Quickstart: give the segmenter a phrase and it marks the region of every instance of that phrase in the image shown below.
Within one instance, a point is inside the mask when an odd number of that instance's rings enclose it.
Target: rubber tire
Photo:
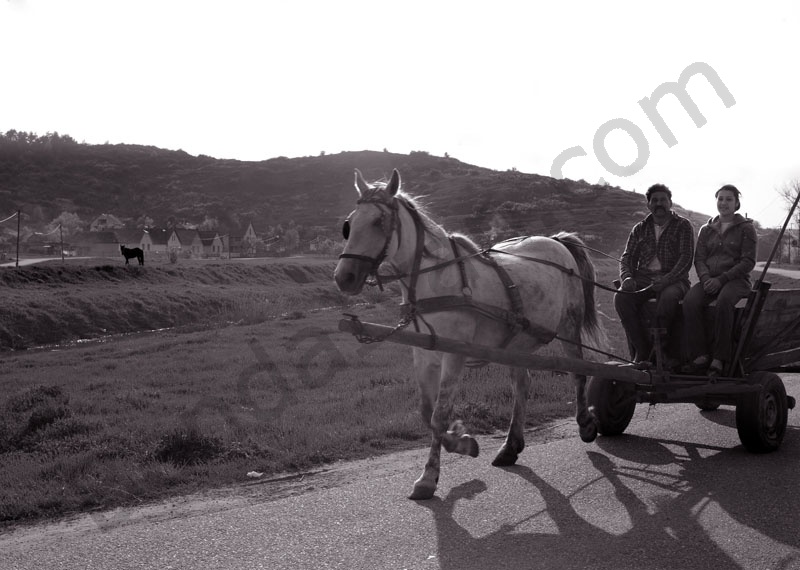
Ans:
[[[739,437],[742,444],[750,453],[767,453],[777,450],[780,446],[785,435],[788,419],[788,403],[784,385],[780,377],[775,373],[760,371],[750,375],[761,387],[760,391],[742,396],[736,407],[736,424]]]
[[[587,405],[593,408],[598,431],[603,436],[613,436],[622,434],[628,426],[635,412],[636,402],[633,396],[634,392],[633,388],[622,382],[618,382],[613,379],[598,377],[590,377],[587,383],[586,391]]]
[[[706,412],[715,411],[720,407],[720,404],[708,403],[698,403],[697,402],[696,407],[702,411],[708,411]]]

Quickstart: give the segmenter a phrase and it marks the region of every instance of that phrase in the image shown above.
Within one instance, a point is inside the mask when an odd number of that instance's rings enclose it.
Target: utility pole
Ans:
[[[59,224],[60,242],[61,260],[63,265],[64,260],[64,256],[63,237],[63,232],[62,225],[61,223]]]
[[[16,259],[15,268],[19,268],[19,259],[20,237],[20,220],[21,216],[20,214],[20,210],[18,210],[17,213],[18,226],[17,230],[16,255]]]

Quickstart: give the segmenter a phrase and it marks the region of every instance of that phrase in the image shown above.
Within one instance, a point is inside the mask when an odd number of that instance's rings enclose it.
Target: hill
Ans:
[[[259,231],[292,221],[307,232],[300,238],[309,239],[321,233],[338,238],[340,223],[354,205],[353,168],[359,168],[368,180],[388,176],[394,167],[400,171],[406,191],[421,197],[433,216],[451,231],[464,231],[483,244],[514,235],[554,233],[561,230],[579,231],[591,245],[610,252],[620,253],[631,226],[647,213],[643,194],[617,188],[512,171],[500,172],[467,164],[451,157],[436,157],[422,151],[405,154],[369,151],[295,158],[280,157],[257,162],[218,159],[144,146],[120,144],[90,145],[75,142],[71,137],[51,133],[41,137],[10,130],[0,137],[0,220],[20,209],[25,215],[23,223],[38,231],[63,212],[76,213],[85,223],[102,213],[112,213],[131,227],[141,226],[148,216],[154,225],[199,224],[206,220],[224,227],[251,220]],[[676,211],[690,218],[697,228],[709,217],[677,207]]]

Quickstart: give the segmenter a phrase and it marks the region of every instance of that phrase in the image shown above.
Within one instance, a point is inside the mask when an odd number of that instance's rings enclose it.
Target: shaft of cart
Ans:
[[[408,331],[400,330],[388,326],[362,322],[354,317],[339,320],[339,330],[359,336],[385,340],[396,343],[431,350],[454,353],[478,359],[516,367],[579,374],[590,376],[608,376],[622,382],[642,384],[653,384],[653,377],[650,372],[617,365],[564,357],[543,355],[505,349],[501,349]]]

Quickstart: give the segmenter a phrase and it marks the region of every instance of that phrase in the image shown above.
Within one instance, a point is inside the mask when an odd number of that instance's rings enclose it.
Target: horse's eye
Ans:
[[[345,221],[343,225],[342,232],[343,236],[345,240],[349,239],[350,230],[350,226],[349,221]]]

